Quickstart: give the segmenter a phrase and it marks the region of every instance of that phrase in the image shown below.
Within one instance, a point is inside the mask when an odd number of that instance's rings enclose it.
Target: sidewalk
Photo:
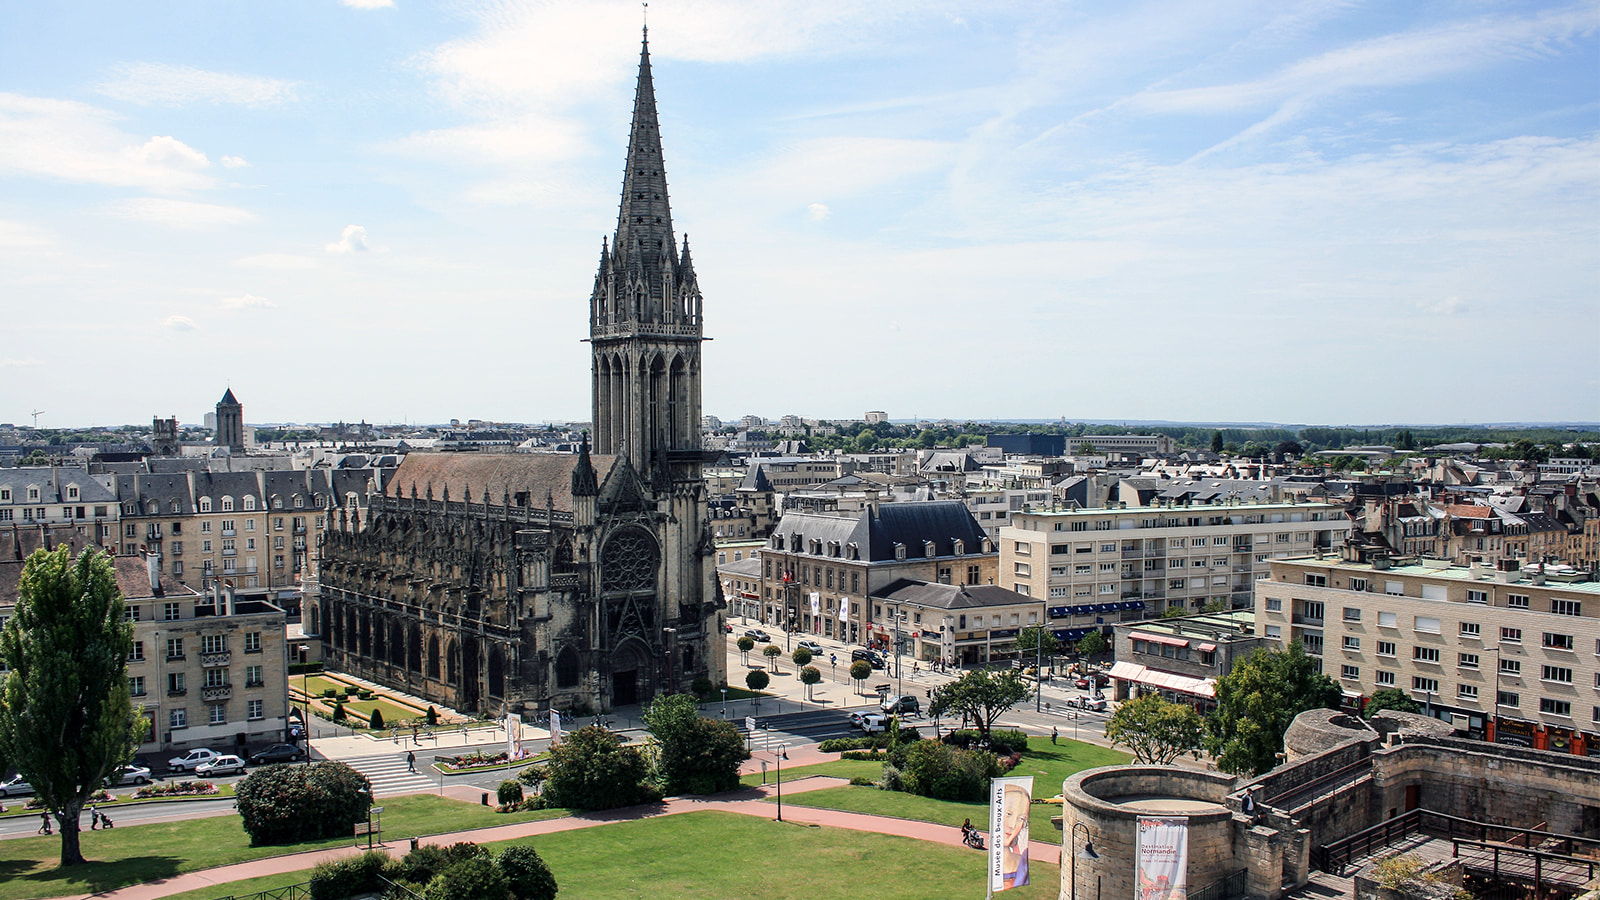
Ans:
[[[690,812],[717,811],[775,819],[778,808],[765,800],[776,795],[776,786],[761,786],[709,797],[674,797],[657,804],[583,814],[537,822],[518,823],[421,838],[423,844],[443,846],[462,841],[481,843],[504,841]],[[353,846],[263,859],[181,875],[92,895],[82,895],[76,900],[151,900],[196,889],[219,886],[239,880],[311,869],[320,862],[356,855],[363,851]],[[960,828],[904,819],[787,805],[783,811],[784,821],[900,836],[962,847]],[[845,785],[844,779],[817,776],[785,783],[785,792],[790,795]],[[1040,842],[1033,845],[1035,859],[1059,866],[1060,847]],[[822,753],[811,759],[803,749],[790,754],[790,763],[798,766],[821,760]],[[445,789],[452,797],[460,790],[467,790],[472,796],[458,798],[476,800],[477,789]],[[384,849],[403,855],[405,848],[397,843]]]

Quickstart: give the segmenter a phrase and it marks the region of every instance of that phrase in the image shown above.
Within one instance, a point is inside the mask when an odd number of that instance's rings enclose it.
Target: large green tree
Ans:
[[[1338,707],[1342,693],[1336,682],[1321,672],[1319,662],[1306,654],[1303,645],[1296,640],[1285,650],[1260,649],[1239,663],[1216,683],[1217,708],[1207,720],[1206,745],[1221,770],[1237,774],[1258,775],[1272,769],[1283,746],[1283,737],[1296,714],[1310,709]]]
[[[1034,658],[1041,655],[1047,657],[1052,655],[1059,649],[1059,642],[1051,631],[1041,626],[1030,626],[1022,629],[1019,633],[1017,640],[1017,648],[1023,656],[1025,662],[1030,658]]]
[[[1204,735],[1204,719],[1189,705],[1170,702],[1155,694],[1149,694],[1121,704],[1106,722],[1105,735],[1113,746],[1124,746],[1132,752],[1136,762],[1145,764],[1168,765],[1182,754],[1200,748]]]
[[[1079,653],[1090,659],[1108,649],[1107,641],[1097,629],[1084,634],[1076,643],[1076,648]]]
[[[9,671],[0,694],[0,756],[16,766],[60,825],[62,867],[84,863],[79,838],[81,810],[109,775],[128,764],[149,724],[132,703],[125,664],[132,648],[132,630],[109,556],[87,549],[74,562],[66,546],[53,551],[37,550],[22,566],[15,612],[0,633],[0,659]]]
[[[957,680],[935,689],[929,711],[934,716],[964,715],[987,740],[994,719],[1028,696],[1031,688],[1015,669],[970,670]]]
[[[544,794],[550,805],[585,810],[603,810],[656,801],[659,797],[649,783],[649,769],[637,748],[625,745],[620,737],[603,728],[591,725],[569,733],[558,746],[551,747]]]
[[[1390,710],[1412,713],[1421,712],[1422,706],[1397,688],[1384,688],[1373,693],[1366,706],[1364,713],[1366,718],[1371,718],[1381,711]]]
[[[674,694],[658,697],[644,710],[643,719],[656,744],[655,765],[656,783],[665,794],[711,794],[736,788],[739,783],[739,765],[750,757],[741,734],[732,723],[700,716],[698,705],[688,695]]]

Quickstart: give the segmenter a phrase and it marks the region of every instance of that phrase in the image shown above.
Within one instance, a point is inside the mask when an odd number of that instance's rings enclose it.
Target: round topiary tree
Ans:
[[[501,782],[497,789],[497,799],[500,805],[504,806],[519,802],[524,799],[523,785],[518,780],[507,780]]]
[[[256,769],[236,786],[236,804],[243,826],[254,845],[271,845],[350,835],[353,824],[365,821],[371,802],[371,782],[344,762],[324,761],[295,766],[279,764]]]
[[[857,682],[857,691],[861,691],[861,683],[871,677],[872,669],[870,663],[865,660],[856,660],[851,665],[849,672],[851,679]]]
[[[756,641],[748,636],[741,636],[736,643],[737,648],[741,653],[745,664],[748,664],[748,653],[754,649]]]
[[[800,673],[800,679],[807,689],[807,700],[812,699],[812,687],[821,681],[822,677],[819,669],[813,666],[805,666]]]
[[[384,719],[380,709],[375,706],[369,718],[369,727],[374,730],[381,730],[384,726]]]
[[[762,691],[770,684],[770,677],[766,671],[760,669],[756,669],[748,672],[746,676],[747,687],[752,691]]]
[[[807,647],[799,647],[791,654],[791,658],[795,665],[797,670],[809,664],[813,658],[812,652]]]
[[[763,655],[767,657],[771,663],[773,672],[777,672],[777,658],[782,655],[782,650],[774,644],[769,644],[762,651]]]
[[[497,857],[496,862],[505,876],[513,898],[517,900],[554,900],[558,891],[558,885],[548,866],[531,846],[515,845],[506,849]]]

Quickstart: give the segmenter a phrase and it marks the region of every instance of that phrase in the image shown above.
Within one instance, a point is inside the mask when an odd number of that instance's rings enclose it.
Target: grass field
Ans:
[[[787,804],[897,817],[957,826],[967,817],[981,823],[986,817],[986,803],[944,801],[865,786],[845,786],[795,794],[784,799]],[[1031,738],[1029,751],[1009,776],[1034,776],[1034,797],[1039,800],[1057,795],[1065,778],[1085,769],[1130,762],[1127,754],[1085,743],[1066,741],[1053,745]],[[883,763],[842,760],[836,762],[784,770],[784,781],[815,774],[880,778]],[[1059,844],[1062,839],[1049,820],[1051,816],[1060,814],[1060,806],[1037,803],[1030,809],[1030,833],[1034,841]]]
[[[64,871],[59,869],[60,836],[23,838],[4,841],[0,869],[0,900],[14,900],[98,892],[190,871],[303,851],[350,845],[352,836],[288,846],[251,847],[237,816],[226,816],[81,832],[81,846],[90,863]],[[485,807],[430,795],[413,795],[385,799],[383,817],[384,838],[397,843],[416,835],[437,834],[509,823],[565,816],[563,809],[498,814]],[[211,896],[224,897],[229,891],[218,891]]]
[[[559,900],[613,900],[617,898],[693,898],[699,900],[861,900],[924,900],[931,897],[976,897],[984,892],[983,874],[986,856],[976,851],[888,835],[795,825],[730,813],[700,812],[603,826],[488,845],[498,851],[514,843],[532,845],[549,864],[559,884]],[[226,884],[174,896],[171,900],[212,900],[305,882],[308,872],[294,872]],[[1042,900],[1059,895],[1059,868],[1035,862],[1030,868],[1031,884],[1003,894],[1009,900]]]

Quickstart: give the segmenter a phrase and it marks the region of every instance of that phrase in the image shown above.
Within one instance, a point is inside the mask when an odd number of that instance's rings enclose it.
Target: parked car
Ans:
[[[1104,687],[1110,685],[1110,680],[1109,676],[1102,672],[1096,672],[1089,675],[1078,677],[1074,682],[1074,686],[1083,689],[1087,689],[1091,687]]]
[[[857,726],[866,734],[871,734],[884,731],[887,727],[890,717],[882,714],[871,713],[863,715]]]
[[[288,743],[279,743],[270,746],[252,755],[249,760],[250,765],[258,766],[267,764],[298,761],[306,757],[306,753],[296,746]]]
[[[152,769],[135,763],[130,763],[130,765],[121,771],[120,775],[107,778],[108,785],[142,785],[148,783],[152,777]]]
[[[770,643],[771,639],[769,635],[764,631],[759,629],[750,629],[745,631],[744,635],[759,643]]]
[[[1081,709],[1090,711],[1105,712],[1108,708],[1108,702],[1103,696],[1098,695],[1091,697],[1078,698],[1075,700],[1069,700],[1069,705],[1075,706]]]
[[[203,777],[214,777],[226,774],[244,774],[246,765],[244,760],[238,756],[232,755],[221,755],[207,762],[202,763],[195,767],[195,775]]]
[[[886,714],[898,713],[912,715],[920,715],[920,699],[908,694],[886,698],[880,705],[881,711]]]
[[[796,647],[806,649],[812,653],[814,657],[822,657],[825,653],[824,647],[814,640],[802,640],[797,643]]]
[[[10,779],[0,783],[0,798],[16,796],[35,793],[33,787],[19,774]]]
[[[884,668],[884,663],[882,657],[875,651],[864,649],[857,649],[852,652],[851,660],[854,661],[862,660],[867,661],[872,668],[876,669],[880,669]]]
[[[173,772],[197,771],[197,767],[222,755],[213,750],[204,748],[196,748],[188,752],[185,756],[172,758],[167,761],[169,767]]]

